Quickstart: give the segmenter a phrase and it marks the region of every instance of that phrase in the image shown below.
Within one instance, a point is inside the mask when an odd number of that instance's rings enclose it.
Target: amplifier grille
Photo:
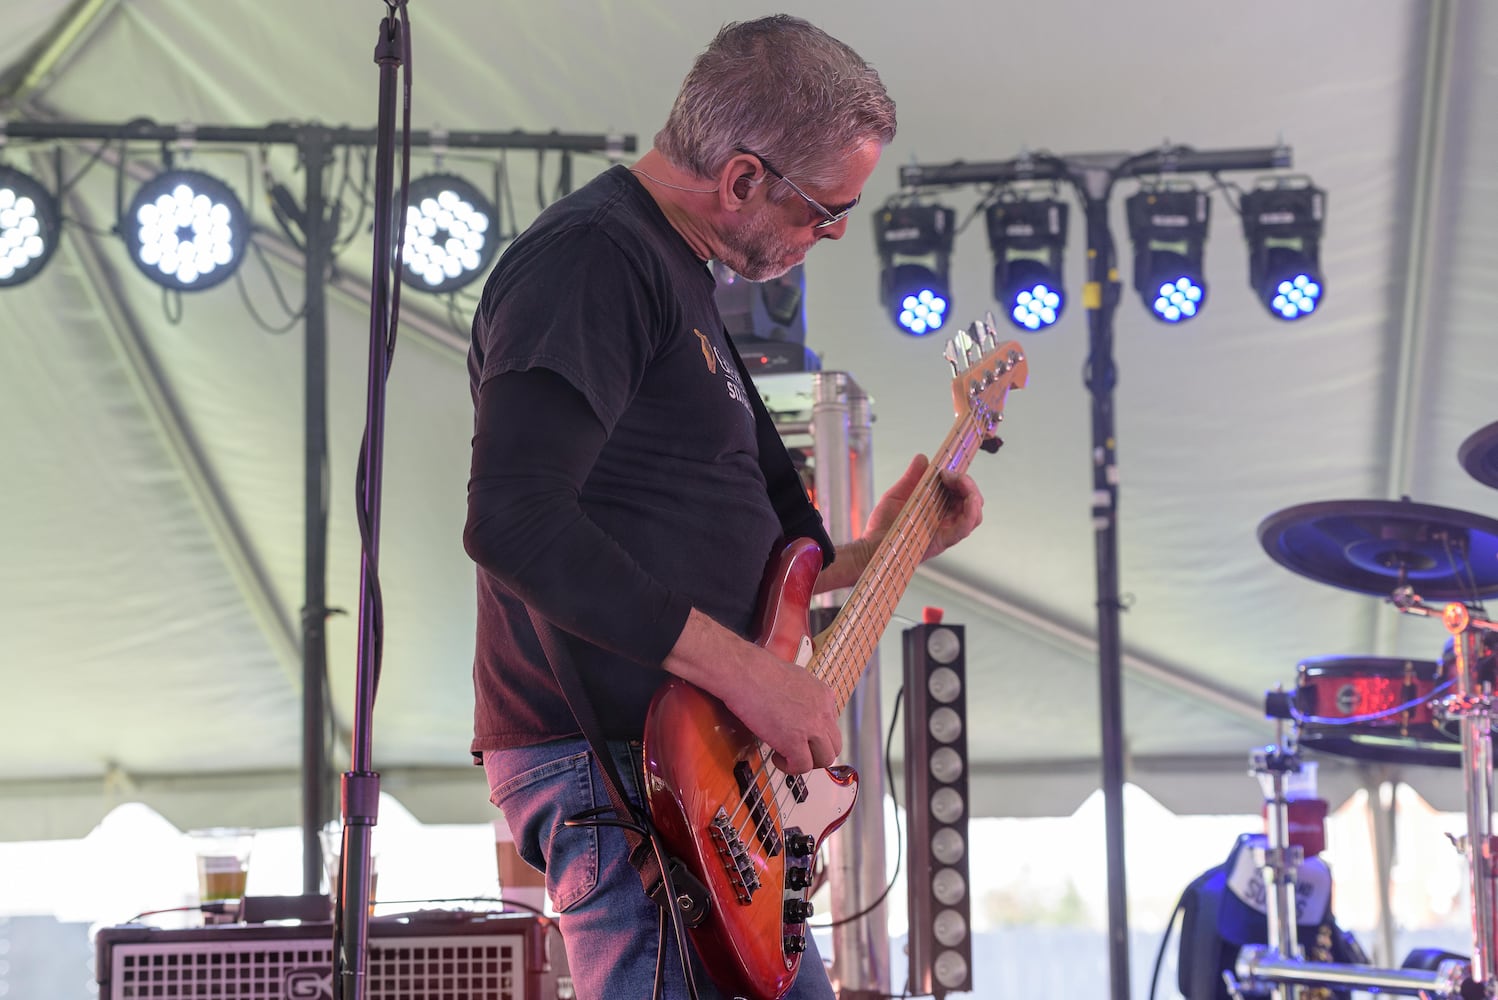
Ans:
[[[111,1000],[321,1000],[332,997],[331,942],[214,940],[115,944],[111,953]],[[373,1000],[526,1000],[524,938],[520,935],[466,935],[370,939],[366,995]]]

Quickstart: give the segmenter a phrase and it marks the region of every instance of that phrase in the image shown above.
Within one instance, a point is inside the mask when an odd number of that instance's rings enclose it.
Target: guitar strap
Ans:
[[[672,899],[689,927],[696,927],[706,918],[710,904],[707,889],[675,857],[669,860],[669,877],[664,877],[652,839],[641,834],[640,828],[649,826],[649,818],[633,808],[623,790],[624,783],[602,731],[590,698],[567,648],[564,634],[534,610],[527,608],[534,630],[563,695],[591,748],[603,774],[606,791],[629,848],[629,860],[639,875],[645,894],[664,910]]]

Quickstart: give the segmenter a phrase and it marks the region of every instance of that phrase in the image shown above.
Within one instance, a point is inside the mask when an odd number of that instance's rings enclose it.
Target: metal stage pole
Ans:
[[[1108,887],[1110,997],[1124,1000],[1130,996],[1129,947],[1124,840],[1123,792],[1126,747],[1123,721],[1118,550],[1118,480],[1113,402],[1117,376],[1113,352],[1113,319],[1120,293],[1115,253],[1108,222],[1109,199],[1113,179],[1110,171],[1086,169],[1077,190],[1083,195],[1087,233],[1088,277],[1082,298],[1087,311],[1090,345],[1084,378],[1092,400],[1093,527],[1095,536],[1102,777],[1105,811],[1105,834]]]
[[[843,759],[859,773],[859,794],[844,830],[830,839],[826,850],[833,921],[838,922],[862,913],[859,919],[834,925],[832,977],[842,1000],[881,997],[891,994],[890,949],[886,903],[873,904],[887,883],[884,811],[883,732],[878,651],[876,647],[840,721],[844,748]],[[868,398],[846,372],[817,372],[812,375],[813,395],[811,426],[817,499],[835,545],[856,538],[872,507],[871,415]],[[814,632],[831,622],[848,592],[816,598]]]
[[[323,167],[332,156],[323,131],[310,129],[301,148],[305,177],[303,224],[306,253],[304,269],[305,308],[304,331],[304,553],[304,603],[301,615],[303,638],[302,796],[303,894],[317,894],[320,888],[321,860],[320,828],[329,819],[326,794],[329,788],[326,757],[327,597],[328,442],[327,315],[326,284],[329,253]]]

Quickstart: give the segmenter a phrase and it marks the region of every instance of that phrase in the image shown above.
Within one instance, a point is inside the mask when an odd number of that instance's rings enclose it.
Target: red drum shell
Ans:
[[[1303,721],[1302,732],[1306,738],[1363,734],[1387,737],[1400,736],[1428,742],[1452,742],[1452,738],[1436,728],[1435,703],[1428,700],[1412,708],[1385,718],[1352,722],[1339,721],[1383,712],[1408,702],[1430,698],[1443,678],[1441,663],[1397,658],[1331,656],[1303,660],[1298,666],[1296,705],[1302,715],[1329,721]]]

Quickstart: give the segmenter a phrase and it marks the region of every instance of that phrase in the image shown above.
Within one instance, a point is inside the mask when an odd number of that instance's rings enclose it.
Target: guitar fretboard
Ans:
[[[849,701],[919,563],[929,547],[940,524],[954,504],[953,497],[939,479],[942,468],[965,473],[993,421],[987,410],[979,405],[960,414],[885,537],[880,542],[841,610],[827,629],[808,668],[834,690],[840,713]]]

